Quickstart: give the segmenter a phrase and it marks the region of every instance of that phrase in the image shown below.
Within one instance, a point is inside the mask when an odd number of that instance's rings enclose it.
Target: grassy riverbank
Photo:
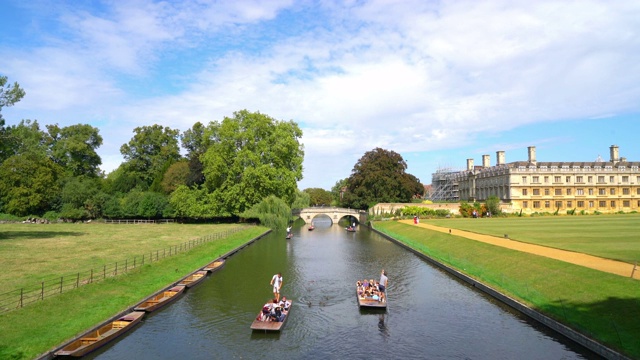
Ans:
[[[223,254],[244,244],[267,231],[264,227],[250,226],[225,238],[205,243],[180,254],[141,266],[123,275],[96,283],[86,285],[0,316],[0,359],[31,359],[61,343],[130,307],[149,295],[172,283]],[[221,232],[239,225],[180,225],[176,224],[162,225],[116,225],[92,224],[81,229],[82,235],[69,235],[69,229],[48,225],[38,228],[38,232],[45,231],[48,235],[46,240],[65,239],[60,242],[75,241],[77,246],[60,245],[65,248],[64,260],[57,258],[49,260],[52,254],[42,253],[41,264],[51,261],[70,266],[89,257],[82,237],[91,238],[91,243],[102,244],[99,248],[110,248],[104,252],[113,252],[124,258],[162,247],[162,240],[173,245],[208,234]],[[44,241],[35,237],[20,236],[21,242],[14,239],[15,244]],[[2,225],[2,242],[6,241],[7,228]],[[119,241],[112,241],[112,234],[118,234]],[[118,258],[106,260],[113,263]],[[30,248],[25,243],[22,248]],[[18,271],[13,266],[11,271]],[[3,272],[9,272],[3,267]]]
[[[392,221],[375,222],[375,228],[391,236],[413,248],[474,278],[530,306],[600,342],[629,356],[640,359],[640,289],[640,283],[636,280],[606,273],[551,259],[486,244],[460,237]],[[504,235],[503,229],[508,226],[512,231],[508,235],[516,234],[520,241],[535,242],[542,238],[553,238],[539,233],[565,233],[562,223],[547,221],[543,227],[539,225],[517,232],[521,219],[515,218],[495,223],[496,227],[488,231],[492,219],[475,220],[479,225],[469,222],[447,222],[444,226],[482,233]],[[573,230],[576,238],[587,237],[598,230],[597,217],[591,217],[591,224]],[[584,246],[592,250],[597,241],[593,240]],[[637,249],[639,240],[635,238],[627,241],[636,243]],[[627,221],[634,221],[638,217],[629,217]]]

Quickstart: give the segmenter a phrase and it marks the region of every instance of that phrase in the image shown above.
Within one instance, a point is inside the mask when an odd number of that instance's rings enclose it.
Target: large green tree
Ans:
[[[355,165],[350,176],[347,181],[347,190],[343,198],[343,203],[353,208],[364,209],[381,202],[410,202],[414,194],[422,194],[424,189],[419,180],[414,176],[406,172],[407,165],[401,155],[395,152],[379,148],[375,149],[364,154]]]
[[[314,206],[323,205],[331,205],[332,201],[333,201],[333,197],[332,193],[324,189],[320,188],[308,188],[303,191],[309,194],[310,198],[310,205]]]
[[[14,215],[23,216],[32,214],[40,215],[49,210],[54,199],[59,195],[58,179],[62,172],[62,168],[46,156],[36,153],[29,152],[11,156],[0,165],[0,199],[3,211]]]
[[[180,159],[178,141],[179,131],[156,124],[151,126],[138,127],[134,129],[134,137],[126,144],[122,145],[120,151],[126,161],[123,165],[126,172],[135,175],[132,177],[142,179],[149,187],[157,178],[161,181],[168,164],[170,164]]]
[[[96,149],[102,145],[102,139],[97,128],[86,124],[79,124],[61,128],[56,124],[54,125],[47,125],[51,143],[51,153],[54,160],[65,169],[68,176],[82,176],[97,177],[99,174],[99,167],[102,163],[99,155],[97,154]]]
[[[18,124],[4,128],[2,131],[0,146],[0,163],[13,155],[23,154],[28,152],[44,156],[50,154],[49,145],[51,141],[49,135],[41,129],[37,120],[33,120],[21,120]]]
[[[210,144],[201,159],[204,166],[205,184],[220,207],[222,216],[240,214],[272,194],[290,204],[294,199],[298,181],[302,178],[303,146],[299,140],[302,136],[302,131],[294,121],[278,121],[264,114],[243,110],[234,113],[233,118],[226,117],[220,122],[211,122],[207,128],[206,136]]]
[[[11,106],[20,101],[25,96],[25,92],[16,81],[13,85],[7,85],[8,77],[0,75],[0,163],[13,154],[10,154],[11,150],[9,150],[11,142],[7,135],[5,127],[5,122],[2,116],[2,108]]]
[[[205,134],[206,128],[202,123],[196,122],[191,129],[187,129],[181,136],[182,147],[187,150],[188,168],[188,174],[186,178],[186,183],[188,186],[197,185],[202,185],[204,182],[203,166],[200,158],[206,151],[209,145],[209,142]]]

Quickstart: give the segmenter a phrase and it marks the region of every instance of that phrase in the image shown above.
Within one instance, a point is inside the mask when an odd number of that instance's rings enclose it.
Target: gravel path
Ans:
[[[633,279],[640,279],[640,265],[634,270],[635,265],[627,263],[594,256],[575,252],[526,243],[505,238],[475,233],[461,230],[445,228],[423,223],[415,225],[432,230],[463,237],[473,240],[479,241],[515,250],[534,254],[551,258],[586,267],[622,276],[629,277],[633,274]],[[413,224],[413,220],[400,220],[400,222],[408,224]]]

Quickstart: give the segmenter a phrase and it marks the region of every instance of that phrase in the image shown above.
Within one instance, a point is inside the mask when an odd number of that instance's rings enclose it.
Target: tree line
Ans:
[[[96,150],[104,143],[98,129],[86,123],[61,127],[56,124],[43,126],[36,120],[22,120],[14,125],[6,126],[1,114],[2,107],[15,105],[26,94],[19,84],[7,85],[7,77],[0,75],[0,213],[18,217],[34,215],[53,219],[62,218],[75,220],[97,218],[164,218],[205,219],[239,217],[259,217],[265,210],[283,214],[291,208],[301,208],[313,205],[333,205],[364,209],[378,202],[408,202],[416,194],[422,194],[424,190],[418,179],[406,172],[406,162],[395,152],[377,148],[365,154],[356,164],[350,176],[337,182],[330,192],[316,187],[299,191],[296,183],[302,179],[304,149],[301,143],[302,131],[295,122],[278,120],[260,112],[238,111],[231,116],[205,124],[198,122],[184,132],[157,124],[135,128],[131,140],[119,148],[124,160],[116,170],[106,174],[99,169],[102,162]]]

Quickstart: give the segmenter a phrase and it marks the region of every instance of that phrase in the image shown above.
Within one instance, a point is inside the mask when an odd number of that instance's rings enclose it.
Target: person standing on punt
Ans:
[[[386,299],[386,289],[388,282],[387,274],[385,270],[383,269],[382,268],[380,279],[378,286],[380,294],[380,301],[385,303]]]
[[[283,283],[283,279],[281,273],[276,273],[272,278],[270,284],[273,285],[273,291],[275,299],[279,302],[280,296],[280,289]]]

